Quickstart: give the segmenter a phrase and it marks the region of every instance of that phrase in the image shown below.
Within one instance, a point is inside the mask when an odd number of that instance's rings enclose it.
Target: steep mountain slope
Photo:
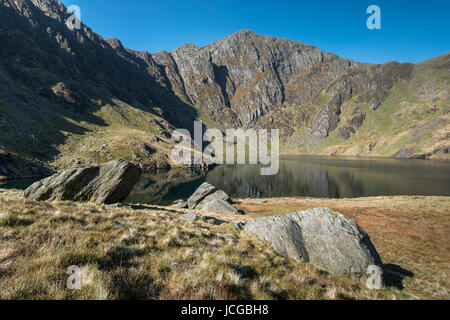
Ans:
[[[0,176],[11,178],[38,175],[57,169],[106,161],[121,156],[149,168],[165,166],[168,162],[171,148],[170,132],[175,128],[192,128],[194,119],[200,118],[210,127],[279,128],[282,134],[282,151],[289,153],[448,158],[449,136],[449,120],[450,54],[416,65],[393,62],[381,65],[358,63],[294,41],[261,36],[249,31],[240,31],[201,49],[192,44],[185,45],[172,52],[147,53],[134,51],[124,47],[118,39],[104,39],[83,24],[80,30],[71,30],[64,24],[69,16],[64,6],[55,0],[0,0]]]
[[[1,175],[12,178],[40,174],[48,167],[56,169],[74,165],[100,162],[120,156],[139,162],[146,166],[164,166],[168,161],[167,155],[172,145],[169,132],[175,127],[192,126],[196,113],[194,108],[184,103],[174,95],[163,79],[162,71],[154,62],[150,54],[135,52],[125,48],[115,39],[105,40],[83,25],[81,30],[70,31],[63,22],[70,16],[58,1],[0,0],[0,163]]]
[[[448,110],[449,66],[450,54],[445,55],[428,62],[417,65],[392,62],[380,65],[358,63],[294,41],[261,36],[251,31],[241,31],[201,49],[192,44],[183,46],[171,53],[161,52],[154,55],[155,62],[164,66],[175,91],[180,98],[198,108],[201,114],[206,114],[224,127],[280,128],[284,141],[284,152],[348,155],[395,156],[404,157],[429,157],[448,153]]]

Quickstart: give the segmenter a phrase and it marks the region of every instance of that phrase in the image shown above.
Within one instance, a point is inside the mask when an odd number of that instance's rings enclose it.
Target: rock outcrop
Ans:
[[[259,218],[247,222],[245,229],[247,233],[256,235],[260,239],[270,243],[275,251],[289,258],[303,262],[309,262],[330,273],[345,276],[359,280],[367,280],[369,267],[374,266],[378,268],[382,268],[382,261],[366,232],[362,229],[352,220],[346,219],[343,215],[328,208],[316,208],[291,214]]]
[[[78,169],[64,171],[37,182],[24,191],[24,196],[29,199],[39,201],[61,201],[65,200],[111,204],[122,202],[129,194],[133,187],[141,176],[141,172],[140,168],[125,160],[120,159],[96,166]]]
[[[234,213],[238,214],[238,210],[232,206],[232,202],[229,196],[222,190],[217,190],[217,188],[206,182],[201,185],[187,201],[188,207],[191,209],[198,209],[208,211],[223,212]]]
[[[303,243],[302,232],[300,226],[294,221],[286,215],[281,215],[279,216],[270,216],[249,221],[245,226],[245,232],[256,235],[261,240],[269,242],[275,251],[285,256],[300,262],[307,262],[309,261],[307,252]]]
[[[249,30],[242,30],[214,43],[200,48],[192,44],[182,46],[170,53],[165,51],[153,54],[154,61],[164,69],[174,90],[178,95],[206,113],[214,120],[228,127],[264,127],[268,125],[280,128],[283,135],[291,135],[295,129],[304,123],[308,125],[310,133],[319,138],[324,139],[335,129],[340,121],[341,107],[354,97],[358,97],[358,103],[367,104],[372,110],[376,110],[387,96],[396,80],[409,78],[412,68],[411,64],[392,63],[381,65],[369,65],[346,59],[299,42],[259,35]],[[313,105],[314,109],[304,108],[296,118],[287,112],[285,107]]]
[[[235,208],[229,203],[221,199],[216,198],[212,198],[201,207],[201,209],[206,211],[221,212],[233,213],[237,214],[239,213],[237,209]]]
[[[188,205],[189,208],[192,209],[196,208],[199,203],[209,195],[213,193],[217,190],[216,187],[215,187],[210,184],[205,182],[191,195],[187,201]]]

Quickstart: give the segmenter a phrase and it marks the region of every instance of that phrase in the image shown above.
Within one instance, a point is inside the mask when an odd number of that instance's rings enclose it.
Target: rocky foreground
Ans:
[[[254,265],[250,264],[249,251],[234,252],[244,238],[252,249],[259,247],[281,259],[270,267],[270,274],[277,273],[282,264],[315,270],[318,276],[335,282],[352,280],[355,286],[381,290],[403,289],[403,277],[414,277],[413,273],[396,264],[383,264],[382,259],[368,233],[355,221],[337,211],[321,205],[321,199],[280,199],[272,210],[264,211],[261,206],[269,209],[275,199],[257,200],[258,210],[251,206],[251,200],[233,200],[223,191],[206,182],[201,185],[187,200],[178,200],[170,207],[154,207],[146,205],[124,205],[119,203],[125,199],[141,174],[140,169],[122,158],[97,166],[64,171],[35,183],[22,193],[17,191],[3,192],[1,200],[8,210],[0,211],[0,226],[6,228],[1,235],[6,245],[0,248],[0,276],[15,275],[18,271],[9,267],[22,258],[22,263],[38,258],[45,247],[36,248],[27,255],[22,254],[27,246],[33,246],[35,237],[42,237],[41,232],[47,231],[45,238],[53,240],[60,227],[64,230],[48,260],[54,260],[68,250],[69,257],[66,268],[89,268],[98,274],[109,268],[124,268],[121,272],[128,272],[129,266],[136,268],[140,264],[127,261],[151,253],[168,255],[172,248],[183,250],[188,247],[193,250],[206,247],[202,259],[206,257],[216,264],[218,243],[231,245],[223,251],[223,260],[235,269],[229,276],[237,285],[242,277],[262,276],[257,270],[260,263],[267,264],[266,255],[254,256]],[[416,199],[421,199],[424,203],[413,208],[424,218],[430,209],[423,205],[430,202],[433,208],[444,208],[443,213],[439,211],[440,231],[434,224],[431,228],[439,242],[447,238],[449,228],[448,209],[450,203],[446,197],[426,198],[408,197],[403,208],[407,208]],[[110,294],[109,290],[116,291],[116,280],[110,278],[110,289],[101,289],[109,292],[96,298],[132,298],[122,293]],[[298,298],[296,289],[292,287],[292,293],[285,292],[285,296],[275,295],[271,298]],[[401,232],[407,235],[407,228],[412,229],[414,221],[411,216]],[[168,271],[179,264],[178,257],[172,257]],[[143,289],[141,298],[158,298]],[[250,299],[260,297],[255,291],[253,295],[241,296],[235,298]],[[388,242],[391,247],[401,243],[397,238]],[[94,243],[83,248],[78,247],[87,240]],[[223,280],[224,271],[220,269],[216,279]],[[76,235],[71,245],[67,240],[67,235]],[[91,275],[84,274],[85,281],[92,283]],[[448,285],[443,285],[443,296],[447,295]],[[235,253],[240,262],[230,262]],[[128,284],[125,290],[134,290],[134,284]],[[448,264],[447,253],[443,258],[444,264]],[[19,242],[25,248],[15,250]],[[335,200],[339,205],[348,200]],[[196,242],[189,242],[190,238],[198,238]],[[170,228],[169,234],[160,230]],[[362,207],[355,217],[360,218]],[[430,232],[423,225],[422,232]],[[384,198],[373,198],[374,203]],[[375,214],[369,221],[377,220]],[[148,226],[155,229],[149,233]],[[153,269],[151,264],[145,270]],[[432,283],[440,288],[440,283]],[[312,207],[304,208],[305,203]],[[287,215],[284,209],[291,210]],[[382,212],[378,207],[376,214]],[[176,249],[178,255],[184,254]],[[394,204],[402,203],[398,200]]]
[[[449,255],[450,201],[449,197],[385,197],[339,200],[294,198],[272,199],[235,199],[233,206],[247,215],[191,209],[145,205],[107,205],[74,203],[70,201],[52,202],[24,200],[21,192],[12,190],[0,190],[0,299],[251,299],[390,299],[449,298],[449,281],[450,259]],[[310,263],[300,263],[276,253],[270,244],[237,228],[238,223],[247,223],[255,218],[300,211],[317,207],[328,207],[343,213],[346,218],[352,218],[368,233],[384,264],[385,286],[380,290],[368,290],[364,283],[324,271]],[[73,291],[66,289],[67,268],[72,265],[81,266],[83,283],[82,289]]]

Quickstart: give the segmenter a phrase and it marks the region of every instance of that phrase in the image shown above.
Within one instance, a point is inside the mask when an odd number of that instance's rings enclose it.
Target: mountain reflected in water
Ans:
[[[136,186],[127,201],[134,203],[168,204],[178,199],[186,199],[193,193],[200,184],[206,181],[225,191],[233,198],[249,198],[289,197],[296,196],[336,198],[399,195],[434,195],[450,196],[450,161],[444,161],[383,159],[348,159],[332,157],[302,156],[283,157],[280,161],[280,169],[278,174],[274,176],[260,176],[260,167],[252,165],[218,166],[209,171],[186,169],[178,169],[150,174],[145,174]]]

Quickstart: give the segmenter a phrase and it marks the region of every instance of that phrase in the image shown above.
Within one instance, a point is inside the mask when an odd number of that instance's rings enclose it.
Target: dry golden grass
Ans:
[[[288,198],[266,199],[267,203],[259,204],[262,199],[245,199],[238,207],[246,212],[246,219],[267,215],[287,213],[317,207],[328,207],[338,211],[348,218],[355,220],[370,236],[390,274],[387,275],[397,287],[403,287],[402,291],[412,298],[439,298],[450,299],[450,197],[398,196],[349,199],[324,199]]]
[[[141,206],[112,208],[104,206],[66,202],[53,203],[24,201],[20,192],[0,190],[0,299],[381,299],[448,298],[448,256],[442,255],[443,248],[426,247],[427,251],[421,255],[423,262],[412,254],[403,234],[398,242],[388,243],[388,237],[383,239],[382,231],[369,231],[385,261],[414,271],[414,278],[402,280],[405,287],[401,290],[392,284],[381,290],[370,291],[361,284],[348,279],[330,275],[309,264],[294,263],[274,253],[270,246],[235,229],[232,223],[217,225],[202,221],[188,223],[177,211],[162,207]],[[283,205],[271,199],[267,204],[258,205],[252,200],[244,200],[239,206],[248,209],[250,217],[257,215],[257,205],[279,213],[282,205],[287,211],[296,199],[287,199]],[[71,264],[81,267],[82,290],[69,290],[66,286],[68,275],[66,271]],[[419,272],[415,269],[429,259],[439,266],[439,270],[430,264]],[[224,216],[224,220],[235,221],[249,219],[245,216]],[[441,218],[442,227],[434,226],[436,231],[445,230],[448,220]],[[358,218],[362,225],[372,226],[362,215]],[[236,238],[236,243],[220,235],[230,235]],[[427,214],[424,218],[414,215],[418,219],[428,220]],[[417,247],[417,255],[423,247]],[[434,219],[439,219],[437,212]]]

